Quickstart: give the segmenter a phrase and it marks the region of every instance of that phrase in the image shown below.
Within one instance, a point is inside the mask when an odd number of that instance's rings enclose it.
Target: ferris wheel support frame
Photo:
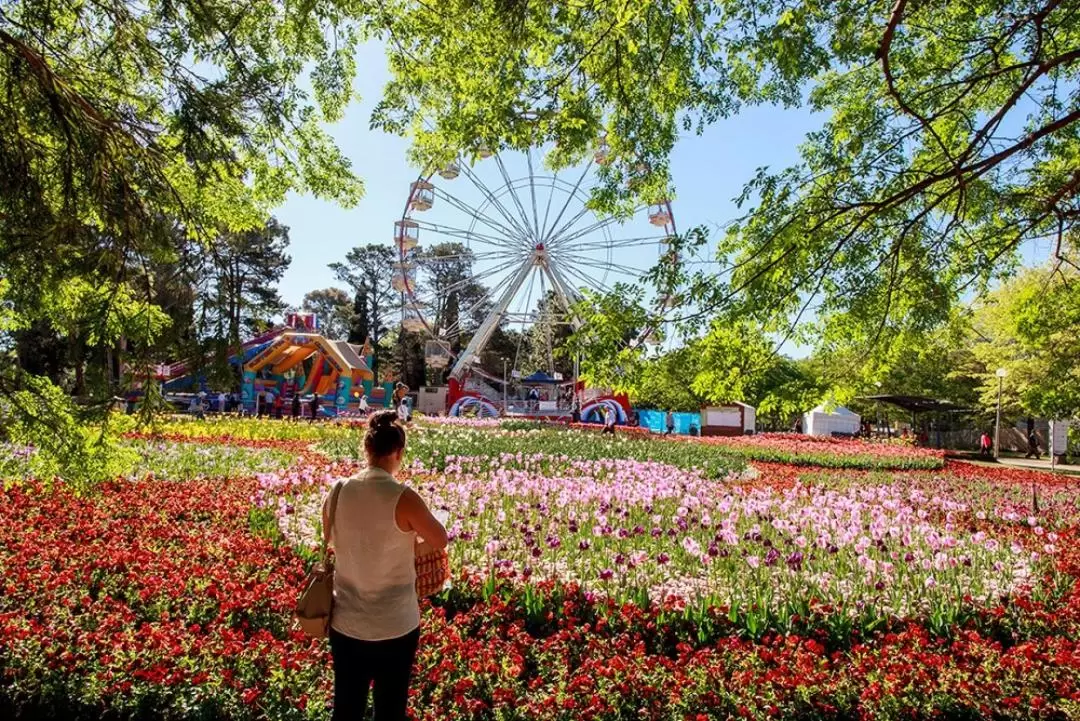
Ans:
[[[571,299],[579,296],[568,288],[559,273],[557,266],[553,266],[543,248],[539,246],[533,253],[529,263],[525,263],[506,289],[493,310],[477,330],[467,346],[460,354],[448,377],[460,379],[471,364],[474,355],[487,344],[496,329],[505,317],[510,304],[530,274],[537,268],[550,280],[556,296],[569,316],[572,327],[576,330],[581,327],[581,321],[573,312]]]
[[[533,271],[533,264],[523,262],[522,266],[504,291],[495,307],[473,335],[465,349],[458,356],[457,360],[451,370],[449,377],[460,380],[465,371],[472,363],[472,358],[478,350],[487,344],[496,329],[501,323],[511,303],[525,281]]]

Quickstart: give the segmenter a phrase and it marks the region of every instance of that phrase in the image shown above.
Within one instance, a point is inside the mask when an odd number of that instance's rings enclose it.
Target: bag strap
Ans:
[[[336,516],[336,511],[339,494],[344,481],[340,480],[335,482],[330,495],[328,522],[327,526],[323,530],[321,548],[321,554],[323,565],[325,566],[329,565],[329,549],[328,544]]]

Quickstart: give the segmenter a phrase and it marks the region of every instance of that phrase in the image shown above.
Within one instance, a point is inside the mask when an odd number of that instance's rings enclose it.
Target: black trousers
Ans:
[[[361,721],[365,718],[370,688],[374,682],[374,721],[405,721],[410,679],[419,639],[419,628],[404,636],[382,641],[365,641],[352,638],[339,633],[331,628],[329,638],[334,670],[334,702],[331,721]]]

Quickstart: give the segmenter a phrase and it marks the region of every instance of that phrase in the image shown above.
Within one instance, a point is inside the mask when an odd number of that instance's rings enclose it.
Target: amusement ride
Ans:
[[[425,360],[428,367],[447,369],[450,414],[568,415],[570,404],[548,403],[516,407],[507,400],[507,381],[484,372],[479,365],[479,357],[497,329],[520,326],[519,340],[539,317],[537,305],[543,298],[557,318],[545,328],[550,337],[553,326],[564,324],[577,329],[581,323],[572,310],[587,290],[606,294],[618,283],[636,281],[657,262],[676,233],[675,215],[668,197],[638,207],[625,216],[596,213],[589,202],[598,167],[608,161],[607,144],[600,142],[586,164],[558,172],[545,171],[536,151],[496,153],[481,147],[473,164],[461,159],[423,173],[410,185],[402,216],[394,225],[394,241],[397,253],[392,286],[402,294],[402,329],[425,336]],[[566,379],[540,371],[523,377],[519,345],[513,364],[515,381],[573,385],[573,404],[584,417],[591,402],[600,398],[624,420],[628,406],[595,390],[586,392],[576,378]],[[469,271],[450,286],[426,282],[442,263],[458,262]],[[452,318],[444,312],[450,295],[470,289],[469,306],[456,308]],[[459,254],[435,256],[425,253],[425,246],[450,243]],[[634,343],[657,343],[656,326],[644,329]],[[663,295],[653,302],[658,322],[671,302]]]

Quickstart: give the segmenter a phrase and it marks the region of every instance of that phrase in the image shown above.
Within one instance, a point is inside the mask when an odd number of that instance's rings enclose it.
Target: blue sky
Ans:
[[[344,209],[332,203],[304,196],[293,196],[274,214],[290,228],[292,263],[280,286],[287,303],[298,305],[306,291],[338,284],[326,264],[341,260],[350,248],[373,242],[392,245],[394,220],[400,219],[410,186],[419,170],[406,164],[407,140],[368,129],[369,114],[388,78],[382,46],[371,42],[361,49],[358,60],[360,70],[357,87],[361,100],[353,104],[342,121],[329,129],[365,183],[365,197],[353,209]],[[719,225],[733,218],[738,212],[732,201],[756,168],[765,165],[780,168],[797,160],[796,148],[803,136],[820,122],[805,111],[756,108],[710,126],[702,136],[688,135],[680,140],[670,161],[676,189],[674,211],[680,231],[700,224]],[[642,249],[634,267],[650,266],[655,249]],[[499,175],[495,166],[481,165],[485,182]],[[618,237],[638,237],[637,228],[614,233]],[[521,160],[507,159],[513,176],[515,167],[525,168]],[[464,177],[449,186],[466,193]]]

